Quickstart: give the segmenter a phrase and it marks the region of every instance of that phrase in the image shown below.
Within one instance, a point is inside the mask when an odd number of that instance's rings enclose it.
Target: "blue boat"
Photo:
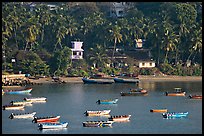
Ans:
[[[118,98],[117,98],[113,100],[99,100],[95,103],[102,104],[116,104],[118,100]]]
[[[169,112],[165,113],[162,113],[162,116],[165,118],[179,118],[186,117],[188,114],[188,112]]]
[[[111,79],[94,79],[82,78],[82,80],[84,83],[85,84],[111,84],[115,82]]]
[[[114,78],[115,83],[139,83],[139,79],[137,78]]]
[[[19,90],[4,90],[5,94],[27,94],[31,92],[32,90],[32,88],[25,88],[27,89]]]

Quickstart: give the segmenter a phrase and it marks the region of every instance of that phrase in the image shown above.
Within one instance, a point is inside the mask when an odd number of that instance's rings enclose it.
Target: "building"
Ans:
[[[130,2],[112,2],[111,6],[110,7],[110,16],[113,17],[124,17],[127,9],[130,9],[128,8],[132,7],[132,3]]]
[[[75,41],[73,41],[71,42],[72,46],[71,52],[72,51],[71,59],[83,59],[83,52],[84,50],[82,48],[83,44],[82,46],[83,42]]]

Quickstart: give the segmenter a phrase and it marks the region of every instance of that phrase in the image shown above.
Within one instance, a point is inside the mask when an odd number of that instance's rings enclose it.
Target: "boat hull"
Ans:
[[[85,111],[84,115],[85,114],[87,116],[109,116],[111,110],[104,110],[102,111]]]
[[[116,100],[98,100],[97,103],[100,104],[116,104],[118,100],[119,99],[114,99]]]
[[[30,98],[24,98],[24,100],[34,102],[46,102],[47,98],[45,97],[32,97]]]
[[[33,118],[36,113],[37,112],[35,112],[31,113],[20,114],[16,114],[10,113],[12,114],[8,117],[12,119],[19,118],[17,119],[24,118]]]
[[[60,116],[55,116],[57,117],[51,117],[39,118],[35,117],[32,121],[32,122],[37,123],[51,122],[57,122],[59,120]]]
[[[24,105],[9,105],[7,106],[3,106],[3,110],[24,110]]]
[[[3,91],[7,94],[25,94],[26,92],[26,94],[31,92],[32,90],[32,88],[27,88],[29,89],[19,90],[11,90]]]
[[[139,83],[139,79],[128,79],[118,78],[114,78],[114,82],[117,83],[135,83],[133,84],[138,83]]]
[[[164,113],[169,111],[166,109],[151,109],[150,112],[159,112]]]
[[[189,98],[192,99],[202,99],[202,95],[189,95]]]
[[[115,82],[109,79],[92,79],[82,78],[82,80],[84,83],[85,84],[111,84]]]
[[[87,122],[83,122],[83,127],[111,127],[113,122],[111,121],[85,121]]]
[[[59,122],[55,123],[50,123],[52,122],[48,123],[41,123],[38,125],[39,129],[56,129],[67,128],[68,124],[68,122],[64,122],[60,123]]]
[[[175,92],[175,93],[166,92],[166,96],[185,96],[187,94],[185,92],[179,93]]]
[[[145,93],[139,92],[121,92],[120,95],[123,96],[144,96],[149,94],[146,92]]]
[[[175,113],[167,113],[169,112],[165,113],[162,114],[163,118],[178,118],[187,117],[188,113],[189,112]]]
[[[109,118],[108,119],[109,121],[120,122],[125,122],[130,120],[131,115],[121,115],[119,116],[112,116]]]

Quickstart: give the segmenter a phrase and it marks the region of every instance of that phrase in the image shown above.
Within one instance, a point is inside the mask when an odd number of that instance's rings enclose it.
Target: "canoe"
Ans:
[[[31,105],[33,103],[31,101],[27,101],[23,100],[24,101],[11,101],[10,104],[15,105]]]
[[[116,104],[118,100],[117,98],[113,100],[100,100],[96,101],[96,103],[101,104]]]
[[[24,110],[24,105],[4,105],[3,108],[3,110]]]
[[[161,112],[164,113],[169,111],[166,109],[151,109],[150,112]]]
[[[114,82],[117,83],[138,83],[141,81],[137,78],[114,78]]]
[[[202,95],[189,95],[189,98],[192,99],[202,99]]]
[[[10,119],[19,118],[33,118],[36,113],[37,112],[34,112],[30,113],[25,113],[17,114],[11,113],[9,117]]]
[[[181,90],[183,89],[181,88],[174,88],[174,91],[172,92],[165,92],[166,96],[185,96],[186,94],[186,92]]]
[[[109,118],[107,119],[110,121],[120,122],[129,121],[129,118],[130,120],[131,115],[121,115],[117,116],[112,116]]]
[[[47,123],[42,123],[38,124],[39,129],[56,129],[67,128],[68,124],[68,122],[45,122]]]
[[[101,111],[85,111],[84,115],[85,114],[87,116],[98,116],[109,115],[109,114],[111,110],[103,110]]]
[[[60,116],[50,116],[46,117],[33,117],[35,118],[31,121],[35,123],[48,122],[57,122],[59,120]]]
[[[84,83],[85,84],[111,84],[115,82],[111,79],[94,79],[82,78],[82,80]]]
[[[169,112],[165,113],[162,113],[163,118],[179,118],[186,117],[188,114],[188,112],[177,112],[179,113],[175,112]]]
[[[19,90],[5,90],[3,91],[7,94],[25,94],[26,92],[26,94],[31,92],[32,90],[32,88],[25,88],[27,89]]]
[[[83,127],[111,127],[113,122],[114,121],[86,121],[82,123],[83,125]]]
[[[24,98],[24,100],[34,102],[46,102],[47,98],[45,97],[31,97],[29,98]]]

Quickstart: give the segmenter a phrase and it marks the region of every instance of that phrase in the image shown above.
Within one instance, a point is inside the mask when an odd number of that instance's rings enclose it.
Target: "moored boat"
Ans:
[[[131,116],[132,115],[117,115],[119,116],[115,115],[117,116],[112,116],[109,118],[108,119],[109,121],[122,122],[129,121]]]
[[[202,99],[202,95],[191,95],[190,93],[189,98],[192,99]]]
[[[94,79],[86,78],[82,78],[82,80],[84,83],[85,84],[111,84],[115,82],[111,79]]]
[[[57,122],[59,120],[60,116],[49,116],[45,117],[33,117],[35,118],[31,121],[35,123],[48,122]]]
[[[130,89],[129,92],[122,92],[120,93],[122,97],[123,96],[132,96],[143,95],[147,95],[148,93],[148,91],[142,88],[137,88],[135,89]]]
[[[85,114],[87,116],[98,116],[109,115],[111,110],[104,110],[98,111],[100,110],[95,111],[89,110],[91,111],[85,111],[84,115]]]
[[[47,98],[45,97],[31,97],[29,98],[25,97],[24,100],[34,102],[46,102],[47,100]]]
[[[163,118],[179,118],[186,117],[188,114],[188,112],[168,112],[166,113],[162,113]]]
[[[86,121],[82,123],[84,127],[111,127],[113,122],[114,121]]]
[[[97,102],[95,103],[102,104],[116,104],[118,100],[118,98],[117,98],[113,100],[112,99],[102,100],[95,101]]]
[[[33,103],[31,101],[27,101],[23,100],[24,101],[11,101],[10,104],[15,105],[29,105]]]
[[[3,110],[24,110],[24,105],[4,105],[3,108]]]
[[[140,82],[139,78],[122,78],[116,77],[118,78],[114,78],[114,82],[117,83],[139,83]]]
[[[68,122],[45,122],[47,123],[42,123],[38,124],[39,129],[56,129],[67,128],[68,124]]]
[[[32,88],[25,88],[27,89],[17,90],[5,90],[3,91],[7,94],[26,94],[31,92],[32,90]]]
[[[169,111],[166,109],[151,109],[150,112],[161,112],[164,113]]]
[[[9,117],[10,119],[19,118],[33,118],[35,116],[36,112],[31,112],[33,113],[23,113],[17,114],[11,113]]]
[[[184,90],[183,92],[181,88],[174,88],[174,92],[165,92],[166,96],[185,96],[186,94],[186,92]]]

